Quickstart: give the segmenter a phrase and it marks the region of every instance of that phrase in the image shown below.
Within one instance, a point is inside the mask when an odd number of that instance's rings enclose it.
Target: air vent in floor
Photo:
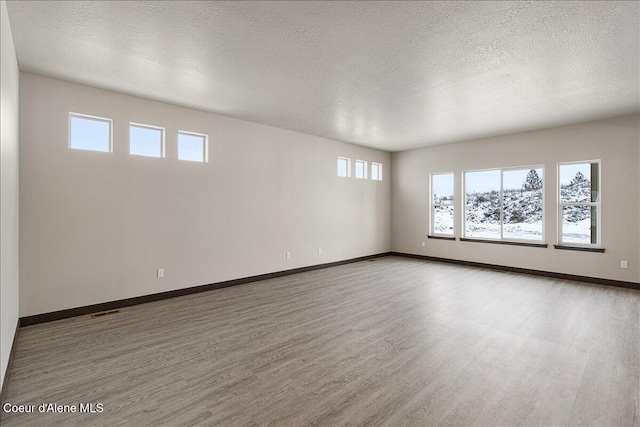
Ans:
[[[113,311],[101,312],[103,313],[98,313],[91,315],[92,318],[96,318],[120,313],[120,310],[111,310]]]

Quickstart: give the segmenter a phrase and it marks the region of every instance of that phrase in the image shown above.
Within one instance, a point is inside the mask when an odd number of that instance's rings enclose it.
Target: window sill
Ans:
[[[469,242],[484,243],[504,245],[521,246],[547,248],[549,244],[533,243],[519,242],[490,240],[478,239],[460,238],[459,241]]]
[[[606,249],[602,248],[580,247],[575,246],[555,245],[554,244],[554,248],[564,250],[581,251],[589,252],[604,253]]]
[[[446,240],[455,241],[456,239],[456,237],[440,236],[428,235],[427,238],[429,239],[433,239]]]

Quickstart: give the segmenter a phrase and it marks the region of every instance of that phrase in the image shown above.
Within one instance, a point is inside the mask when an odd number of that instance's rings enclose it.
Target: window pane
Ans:
[[[543,206],[542,187],[542,168],[534,169],[508,170],[503,172],[503,239],[543,240],[542,229]]]
[[[355,166],[355,178],[357,178],[361,179],[365,178],[365,163],[361,161],[356,161]]]
[[[562,211],[562,243],[569,243],[592,244],[597,243],[597,207],[593,206],[563,206]]]
[[[343,177],[347,177],[348,175],[348,160],[343,158],[338,158],[338,176]]]
[[[381,180],[381,165],[377,163],[372,163],[371,168],[371,179],[374,180]]]
[[[204,136],[179,133],[178,138],[178,159],[183,160],[201,162],[205,162],[205,138]]]
[[[137,155],[155,157],[162,157],[162,137],[163,131],[160,129],[155,129],[130,125],[130,154]]]
[[[111,123],[106,121],[70,116],[70,148],[97,151],[106,152],[110,152],[110,129]]]
[[[465,213],[466,217],[465,230],[465,237],[472,237],[500,239],[500,170],[495,171],[465,172],[465,186],[466,200]]]
[[[438,174],[432,176],[433,194],[433,202],[437,204],[442,203],[453,203],[454,181],[454,174]]]
[[[598,163],[584,163],[582,164],[566,164],[560,165],[560,190],[561,202],[577,203],[580,202],[595,202],[599,201],[598,174]]]
[[[453,235],[453,223],[454,219],[453,210],[453,205],[440,205],[434,207],[434,233],[439,234],[446,234]]]

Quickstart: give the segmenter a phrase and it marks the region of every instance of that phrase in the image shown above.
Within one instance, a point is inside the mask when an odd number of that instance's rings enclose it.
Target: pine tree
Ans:
[[[575,176],[571,182],[570,183],[571,187],[572,186],[583,182],[587,180],[581,172],[577,172]]]
[[[523,184],[523,190],[537,190],[542,188],[542,180],[536,170],[532,168],[527,175]]]

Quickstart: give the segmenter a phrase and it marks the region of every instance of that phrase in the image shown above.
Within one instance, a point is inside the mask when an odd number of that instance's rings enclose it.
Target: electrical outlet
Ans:
[[[422,247],[426,247],[426,243],[424,242],[422,242],[421,245]]]
[[[627,268],[627,262],[626,260],[622,260],[621,262],[620,260],[620,268],[625,269]]]
[[[287,260],[291,259],[291,254],[290,252],[286,252],[286,258]]]
[[[320,248],[318,248],[318,255],[322,254],[322,249]]]
[[[157,270],[157,277],[159,278],[163,278],[164,276],[164,268],[160,268],[158,269]]]

